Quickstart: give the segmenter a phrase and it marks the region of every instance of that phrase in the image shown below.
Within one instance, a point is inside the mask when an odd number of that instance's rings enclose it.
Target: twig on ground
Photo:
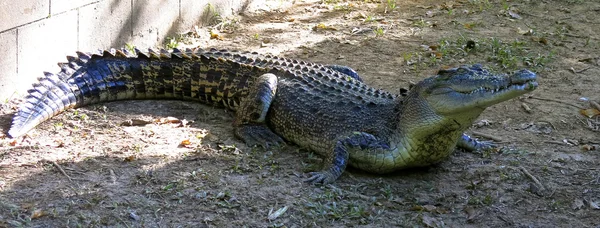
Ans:
[[[504,140],[502,138],[497,136],[491,135],[484,133],[472,131],[474,132],[472,134],[475,136],[477,136],[493,140],[493,141],[500,142]]]
[[[528,98],[530,99],[534,99],[538,100],[547,101],[555,102],[567,105],[578,108],[578,109],[582,109],[584,108],[576,104],[570,103],[568,102],[555,99],[547,98],[532,97],[534,96]]]
[[[57,162],[53,161],[46,160],[46,162],[49,162],[53,164],[62,174],[68,178],[69,182],[72,182],[72,179],[64,170]]]
[[[592,100],[589,100],[589,102],[590,106],[600,111],[600,105],[596,102]]]
[[[113,184],[115,184],[117,180],[117,178],[113,170],[111,169],[109,169],[109,172],[112,185]]]
[[[545,191],[545,188],[539,180],[528,171],[528,170],[521,166],[519,166],[519,169],[529,178],[537,185],[540,190]]]
[[[524,109],[526,112],[531,114],[533,112],[531,108],[525,103],[521,103],[521,105]]]

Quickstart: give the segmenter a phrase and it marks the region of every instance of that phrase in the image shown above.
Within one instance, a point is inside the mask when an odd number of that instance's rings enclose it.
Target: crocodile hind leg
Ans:
[[[253,86],[249,90],[249,94],[241,102],[237,110],[234,124],[235,130],[235,135],[243,140],[247,145],[252,147],[259,145],[265,148],[283,143],[283,139],[270,130],[265,124],[265,119],[277,89],[277,78],[275,74],[268,73],[258,77],[254,82]]]
[[[467,151],[481,151],[490,149],[496,147],[496,145],[490,142],[486,141],[479,141],[473,138],[466,134],[462,134],[462,135],[457,144],[457,147],[459,147]]]
[[[372,155],[385,154],[390,148],[388,144],[378,139],[374,136],[370,134],[362,132],[354,132],[350,136],[339,139],[336,143],[333,150],[333,156],[327,157],[324,162],[325,168],[321,171],[309,173],[310,177],[304,181],[315,184],[326,184],[334,182],[343,172],[347,166],[350,154],[355,154]],[[377,160],[372,162],[377,163]]]

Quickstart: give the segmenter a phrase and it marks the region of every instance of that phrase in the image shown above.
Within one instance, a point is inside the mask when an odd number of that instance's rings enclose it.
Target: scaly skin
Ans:
[[[173,99],[194,100],[236,110],[235,134],[249,145],[267,147],[289,141],[323,155],[325,166],[323,170],[311,173],[308,181],[314,183],[331,183],[341,175],[348,164],[370,172],[385,173],[404,168],[434,164],[449,156],[457,146],[470,150],[480,150],[490,146],[471,139],[463,133],[481,113],[487,107],[532,91],[537,87],[535,74],[525,69],[510,75],[493,75],[477,65],[442,70],[436,75],[420,82],[400,96],[368,87],[351,68],[335,65],[327,66],[254,53],[197,49],[182,52],[178,50],[130,54],[123,51],[115,51],[92,54],[78,53],[78,57],[69,57],[69,62],[61,65],[62,71],[57,74],[47,74],[34,87],[16,115],[9,133],[13,138],[22,135],[40,123],[66,109],[94,103],[127,99]]]

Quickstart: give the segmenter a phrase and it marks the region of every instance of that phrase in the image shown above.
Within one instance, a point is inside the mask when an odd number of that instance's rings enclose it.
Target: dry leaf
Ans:
[[[167,117],[165,118],[161,118],[155,121],[156,122],[161,124],[176,123],[181,123],[181,120],[177,119],[179,118],[171,117]]]
[[[437,207],[433,205],[424,205],[423,207],[425,210],[429,212],[433,212],[437,210]]]
[[[591,208],[596,210],[600,210],[600,207],[596,202],[590,201],[590,206]]]
[[[283,207],[274,212],[273,213],[272,209],[269,211],[268,220],[274,220],[276,219],[287,211],[288,207],[286,206]]]
[[[186,139],[180,142],[180,146],[186,146],[191,145],[191,143],[189,139]]]
[[[517,19],[521,19],[521,16],[515,12],[510,10],[509,9],[508,13],[512,18]]]
[[[32,212],[31,219],[36,219],[41,217],[45,215],[47,213],[43,213],[45,212],[41,209],[36,209],[36,210]]]
[[[136,158],[136,156],[135,155],[131,155],[127,157],[124,159],[124,161],[129,162],[131,162],[135,160]]]
[[[211,29],[213,30],[210,30],[210,39],[224,40],[223,39],[223,38],[219,31],[215,29]]]
[[[577,210],[581,209],[584,205],[584,202],[580,199],[575,199],[571,207],[572,207],[573,210]]]
[[[589,151],[596,150],[596,146],[594,145],[592,145],[586,144],[582,146],[582,150],[587,151]]]
[[[597,115],[600,115],[600,111],[596,109],[592,108],[590,109],[584,109],[580,110],[580,114],[581,114],[589,118],[591,118]]]
[[[151,121],[149,121],[138,119],[130,119],[132,120],[128,120],[121,123],[122,126],[141,126],[146,125],[151,123]]]
[[[527,30],[522,29],[519,27],[517,27],[517,33],[523,35],[531,35],[533,34],[533,30],[531,29],[525,29]]]
[[[318,24],[312,28],[313,31],[324,30],[337,30],[337,29],[331,26],[328,26],[322,23],[320,23]]]
[[[202,131],[196,134],[196,138],[198,139],[202,139],[206,137],[208,135],[208,131],[204,130],[202,130]]]
[[[12,141],[8,144],[11,146],[15,146],[17,143],[17,141],[15,140]]]
[[[464,210],[467,215],[466,218],[468,220],[472,220],[476,217],[477,217],[478,214],[474,208],[469,206],[470,207],[465,207],[465,209]]]
[[[546,38],[542,37],[531,37],[531,39],[532,41],[540,43],[546,45],[548,44],[548,40]]]

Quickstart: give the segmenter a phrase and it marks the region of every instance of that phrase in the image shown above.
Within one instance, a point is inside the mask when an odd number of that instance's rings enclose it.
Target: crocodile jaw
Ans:
[[[521,70],[508,75],[492,75],[488,71],[481,69],[477,64],[470,67],[462,67],[445,71],[440,75],[424,80],[425,84],[429,83],[422,92],[421,95],[437,114],[444,116],[462,115],[468,113],[472,113],[477,115],[489,106],[511,99],[535,90],[538,86],[536,79],[536,74],[527,70]]]

